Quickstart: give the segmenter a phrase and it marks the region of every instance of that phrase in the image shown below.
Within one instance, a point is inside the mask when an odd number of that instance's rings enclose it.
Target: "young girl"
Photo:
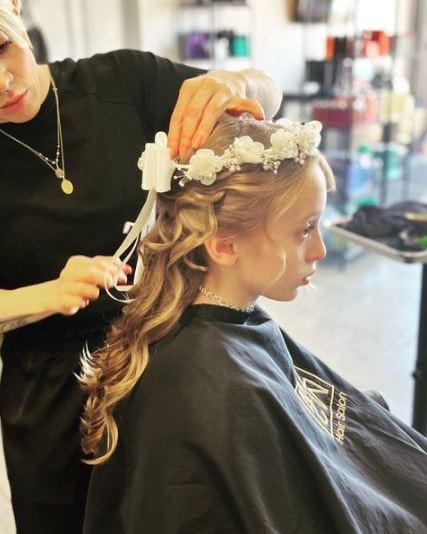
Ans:
[[[83,445],[95,467],[91,482],[84,526],[84,534],[326,533],[419,534],[427,531],[427,443],[425,438],[396,419],[387,410],[350,385],[280,329],[255,303],[260,295],[285,302],[294,299],[300,287],[309,284],[318,263],[326,255],[318,223],[333,181],[330,169],[318,151],[320,124],[278,124],[242,119],[220,123],[204,147],[184,166],[151,158],[148,148],[142,162],[144,177],[150,183],[166,166],[175,169],[170,190],[158,195],[158,219],[151,233],[143,240],[142,256],[145,268],[140,281],[130,294],[133,299],[111,330],[106,347],[88,359],[82,380],[89,396],[83,421]],[[157,185],[156,190],[168,190],[168,185]]]

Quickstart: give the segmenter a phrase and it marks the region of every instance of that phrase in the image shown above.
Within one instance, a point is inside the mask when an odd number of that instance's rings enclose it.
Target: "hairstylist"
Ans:
[[[134,220],[144,199],[136,163],[142,147],[158,130],[168,130],[172,151],[176,156],[203,144],[219,117],[226,111],[236,114],[247,111],[259,118],[275,114],[281,94],[273,81],[258,71],[247,70],[236,73],[217,71],[206,73],[145,52],[122,50],[75,61],[68,59],[48,65],[36,65],[19,12],[19,1],[0,0],[0,289],[0,332],[5,334],[2,348],[3,370],[0,391],[0,408],[6,461],[18,534],[75,534],[81,532],[89,469],[81,463],[78,428],[83,397],[74,375],[79,369],[79,359],[85,344],[92,350],[103,342],[106,329],[121,307],[100,292],[100,288],[118,278],[124,282],[131,271],[130,266],[118,264],[111,256],[121,240],[124,222]]]

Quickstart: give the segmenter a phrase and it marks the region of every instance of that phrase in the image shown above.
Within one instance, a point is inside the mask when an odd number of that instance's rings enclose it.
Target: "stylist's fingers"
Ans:
[[[236,116],[246,112],[250,113],[257,119],[264,119],[264,112],[257,100],[244,98],[239,86],[229,81],[220,80],[206,75],[184,81],[181,88],[177,103],[171,118],[168,139],[173,157],[184,156],[190,148],[196,149],[202,146],[212,131],[218,120],[225,111]]]
[[[194,150],[201,147],[212,132],[220,117],[226,112],[231,115],[238,116],[244,113],[249,113],[258,120],[264,120],[264,113],[263,109],[257,100],[253,99],[243,99],[239,98],[229,99],[222,93],[216,93],[207,104],[205,108],[196,131],[194,134],[191,145]]]
[[[59,280],[58,287],[58,302],[59,312],[65,315],[73,315],[80,309],[82,309],[89,305],[89,302],[98,298],[100,292],[99,288],[90,284],[82,283],[74,283],[60,282]]]
[[[201,83],[195,79],[187,80],[182,84],[177,101],[170,120],[168,136],[168,143],[173,157],[178,156],[181,142],[181,131],[184,118],[188,112],[188,107],[198,86]]]
[[[181,135],[179,151],[181,157],[191,148],[196,149],[202,146],[212,131],[216,123],[232,100],[236,96],[231,86],[223,82],[210,78],[205,78],[194,93],[188,105],[188,114],[184,117],[181,130]]]
[[[212,131],[219,118],[225,111],[229,100],[228,95],[221,91],[213,94],[209,100],[206,100],[206,93],[200,90],[193,96],[192,106],[197,110],[197,113],[190,117],[183,123],[180,150],[180,155],[184,155],[189,148],[197,149],[202,146]]]
[[[103,256],[90,257],[82,256],[72,256],[67,262],[60,274],[60,280],[67,282],[85,282],[100,287],[106,285],[111,286],[111,282],[118,277],[122,273],[124,269],[128,269],[128,266],[123,266],[118,258]]]
[[[81,309],[87,306],[90,302],[98,299],[101,288],[111,287],[118,283],[125,284],[127,281],[126,275],[132,273],[132,268],[128,265],[122,263],[119,259],[109,256],[98,256],[94,257],[80,256],[73,256],[68,259],[57,280],[54,301],[54,308],[59,313],[67,315],[72,315]]]
[[[264,110],[259,102],[255,99],[241,99],[237,98],[230,101],[226,108],[227,114],[234,116],[239,116],[245,113],[250,113],[255,119],[260,120],[265,120],[265,115]]]
[[[195,131],[197,127],[206,104],[210,99],[214,93],[214,89],[209,83],[205,85],[203,77],[200,77],[187,80],[182,84],[177,102],[170,121],[168,136],[168,142],[173,157],[184,155],[191,146],[191,142]],[[203,90],[195,100],[195,95],[200,92],[200,87]]]

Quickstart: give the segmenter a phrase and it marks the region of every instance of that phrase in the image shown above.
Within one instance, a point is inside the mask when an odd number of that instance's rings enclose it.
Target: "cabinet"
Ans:
[[[252,31],[252,10],[250,4],[246,1],[238,0],[220,1],[210,0],[200,1],[188,1],[179,3],[177,14],[177,30],[180,60],[188,64],[207,69],[222,68],[233,70],[250,67],[252,63],[251,39]]]

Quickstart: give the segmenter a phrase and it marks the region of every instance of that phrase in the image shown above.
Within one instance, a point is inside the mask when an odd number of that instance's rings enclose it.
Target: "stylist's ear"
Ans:
[[[204,245],[210,261],[220,266],[226,267],[230,267],[234,266],[237,260],[237,256],[235,243],[233,239],[228,237],[222,237],[216,234],[205,242]]]

